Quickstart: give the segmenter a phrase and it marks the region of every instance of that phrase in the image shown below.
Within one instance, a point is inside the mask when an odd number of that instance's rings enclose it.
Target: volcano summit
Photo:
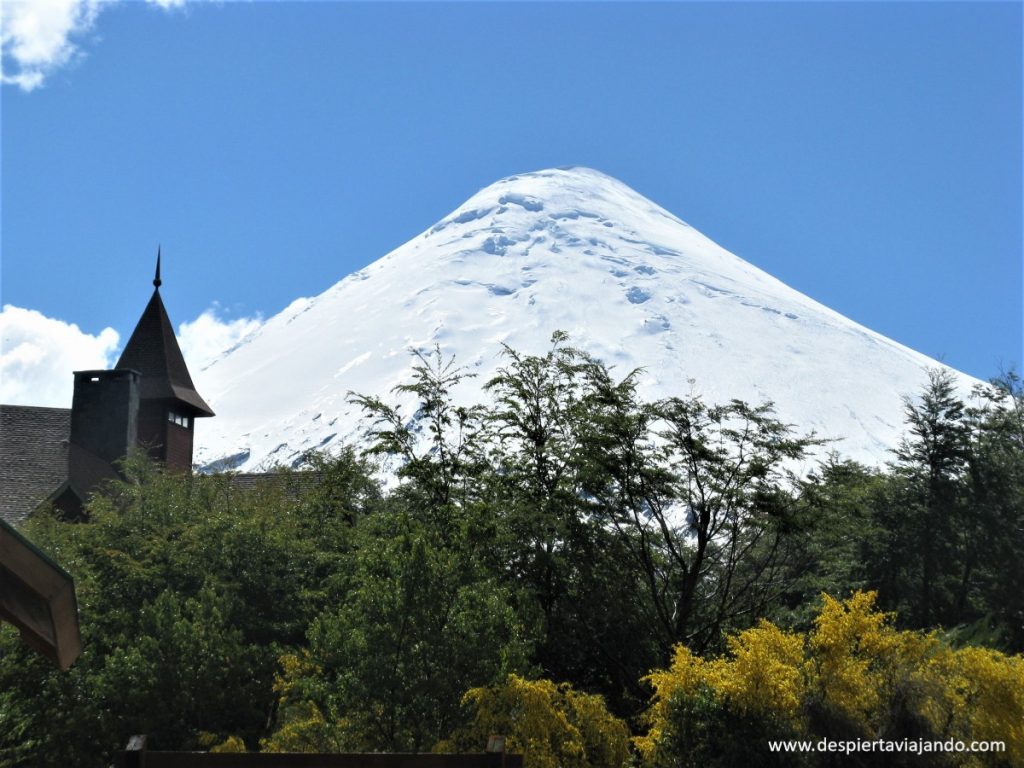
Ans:
[[[525,354],[544,354],[556,329],[568,332],[571,344],[606,362],[621,376],[642,366],[640,394],[648,398],[696,393],[710,403],[736,398],[755,403],[774,401],[778,419],[831,440],[841,455],[874,465],[885,461],[903,431],[903,396],[920,392],[935,361],[867,329],[803,295],[715,244],[683,221],[613,178],[587,168],[568,168],[512,176],[487,187],[426,231],[313,299],[299,299],[196,375],[219,418],[200,433],[197,458],[201,466],[249,471],[296,463],[305,451],[359,440],[361,410],[346,399],[350,391],[385,397],[395,385],[408,381],[414,360],[408,350],[430,351],[435,345],[478,376],[466,382],[455,398],[464,403],[481,401],[480,388],[501,364],[501,342]],[[965,374],[954,373],[965,392],[977,381]]]

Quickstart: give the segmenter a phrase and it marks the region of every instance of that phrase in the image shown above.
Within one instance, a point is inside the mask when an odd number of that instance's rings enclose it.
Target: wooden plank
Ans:
[[[494,753],[470,754],[384,754],[366,753],[332,754],[302,753],[223,753],[139,751],[132,750],[117,753],[114,764],[120,768],[138,766],[145,768],[273,768],[523,768],[522,755]]]
[[[19,628],[26,643],[55,662],[62,669],[67,669],[81,652],[77,607],[72,579],[68,574],[17,531],[0,519],[0,620],[6,620]]]

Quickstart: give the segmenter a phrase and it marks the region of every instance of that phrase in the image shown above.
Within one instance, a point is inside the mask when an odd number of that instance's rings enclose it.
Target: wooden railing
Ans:
[[[173,752],[146,750],[144,737],[133,737],[126,749],[115,754],[115,768],[523,768],[523,756],[501,752],[490,752],[475,754],[400,753],[396,754],[372,753],[246,753]]]

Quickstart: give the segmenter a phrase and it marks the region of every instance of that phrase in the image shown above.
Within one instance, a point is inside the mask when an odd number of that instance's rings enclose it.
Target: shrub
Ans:
[[[1024,659],[979,647],[951,648],[934,634],[895,630],[892,615],[875,610],[875,593],[856,593],[843,603],[826,595],[812,629],[804,635],[785,632],[766,621],[728,639],[729,653],[707,661],[678,645],[669,669],[654,671],[646,679],[655,690],[645,717],[648,733],[634,741],[645,763],[655,766],[801,765],[825,765],[828,755],[771,753],[768,740],[854,740],[1003,741],[1006,752],[933,754],[931,765],[984,766],[1024,766]],[[846,758],[849,765],[872,764],[868,754]],[[899,757],[909,765],[922,756],[908,753]],[[905,764],[891,758],[887,765]]]
[[[602,697],[576,691],[566,683],[558,685],[549,680],[529,680],[511,673],[502,684],[470,689],[463,698],[463,706],[472,713],[469,723],[436,746],[434,751],[477,752],[483,748],[490,734],[505,734],[507,751],[523,754],[525,768],[621,768],[629,758],[629,732],[625,723],[609,713]]]

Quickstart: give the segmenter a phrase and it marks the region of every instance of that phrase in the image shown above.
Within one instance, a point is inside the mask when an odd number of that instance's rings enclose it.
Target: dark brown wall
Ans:
[[[161,461],[165,460],[166,452],[166,432],[168,403],[161,400],[145,400],[140,403],[138,435],[139,445],[146,448],[149,456],[155,460]]]
[[[181,406],[170,400],[142,400],[140,405],[139,420],[139,436],[140,444],[146,447],[150,458],[164,462],[169,469],[190,471],[192,467],[193,445],[193,426],[185,428],[168,420],[168,411],[172,409],[182,411]],[[194,419],[189,422],[194,426]]]
[[[166,428],[166,442],[165,461],[168,468],[187,471],[191,470],[192,466],[193,444],[193,430],[165,420]],[[190,424],[194,424],[194,420],[190,420]]]
[[[130,448],[135,445],[139,427],[139,374],[131,370],[113,370],[109,371],[79,371],[74,373],[75,381],[71,417],[70,441],[103,460],[112,463],[124,457]]]

